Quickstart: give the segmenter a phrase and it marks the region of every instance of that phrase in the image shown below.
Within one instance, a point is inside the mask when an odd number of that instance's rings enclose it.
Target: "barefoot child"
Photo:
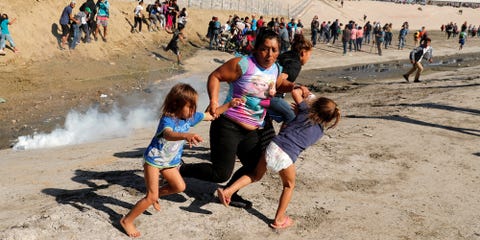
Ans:
[[[305,95],[301,89],[296,89],[292,91],[292,96],[294,100],[298,105],[298,112],[296,118],[285,127],[280,132],[272,141],[267,148],[261,158],[255,170],[250,175],[244,175],[229,187],[223,189],[219,188],[217,192],[219,199],[225,206],[229,205],[233,193],[253,182],[258,181],[262,178],[268,168],[279,173],[283,184],[283,189],[275,217],[274,222],[269,225],[276,229],[291,227],[293,220],[285,214],[288,205],[292,196],[295,183],[295,167],[294,163],[301,152],[313,144],[323,136],[324,129],[329,129],[335,127],[338,123],[340,119],[340,112],[335,102],[327,98],[322,97],[309,100],[304,99],[301,95]]]
[[[127,215],[120,220],[120,223],[129,237],[139,237],[140,233],[136,228],[134,224],[134,219],[144,212],[151,204],[157,211],[161,209],[158,202],[159,197],[184,191],[185,184],[178,170],[185,142],[191,146],[203,141],[200,135],[188,132],[191,127],[203,120],[211,121],[213,118],[208,112],[204,113],[196,112],[198,94],[190,85],[181,83],[174,86],[170,91],[166,97],[162,109],[162,115],[156,133],[144,154],[144,175],[147,191],[146,196],[137,202]],[[232,101],[217,108],[217,113],[220,114],[230,108],[238,105],[243,101],[235,97]],[[168,183],[159,188],[159,174],[161,174]]]

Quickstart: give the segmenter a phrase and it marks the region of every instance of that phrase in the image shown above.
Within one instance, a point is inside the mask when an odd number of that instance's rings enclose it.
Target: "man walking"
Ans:
[[[408,82],[409,82],[409,75],[416,71],[414,82],[420,82],[419,78],[423,70],[423,67],[420,60],[425,59],[431,63],[432,61],[432,52],[433,50],[431,46],[431,39],[427,37],[428,38],[425,38],[421,45],[417,47],[410,52],[410,60],[413,66],[410,70],[410,71],[403,75],[404,79]]]

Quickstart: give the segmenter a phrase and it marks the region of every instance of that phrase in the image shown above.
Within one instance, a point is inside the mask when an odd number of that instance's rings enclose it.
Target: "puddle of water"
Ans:
[[[358,65],[354,66],[325,69],[308,70],[304,71],[301,75],[302,78],[312,78],[321,82],[329,82],[342,80],[355,81],[396,78],[400,78],[402,74],[408,71],[411,67],[411,63],[406,61],[392,61],[392,62]],[[480,56],[476,55],[461,55],[457,56],[443,57],[434,58],[434,62],[430,63],[424,62],[425,72],[432,71],[446,71],[463,67],[479,65],[480,63]]]

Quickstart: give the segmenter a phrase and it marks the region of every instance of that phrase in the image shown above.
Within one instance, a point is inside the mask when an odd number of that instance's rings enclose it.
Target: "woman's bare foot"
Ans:
[[[160,211],[161,209],[160,205],[158,201],[156,201],[152,204],[155,210]]]
[[[120,223],[126,233],[129,237],[131,237],[135,238],[140,236],[141,234],[136,228],[134,224],[132,223],[128,223],[125,221],[125,217],[121,217],[123,218],[120,221]]]

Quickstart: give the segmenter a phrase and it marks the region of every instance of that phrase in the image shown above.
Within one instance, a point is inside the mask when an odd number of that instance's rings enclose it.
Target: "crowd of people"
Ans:
[[[288,50],[293,40],[295,34],[302,34],[303,32],[304,26],[301,20],[293,18],[288,21],[283,17],[275,17],[268,20],[261,16],[257,19],[255,15],[240,17],[236,15],[230,15],[227,21],[223,25],[217,17],[213,16],[208,25],[206,36],[209,41],[209,49],[233,52],[239,52],[243,54],[247,54],[251,53],[256,37],[260,31],[267,29],[271,30],[279,34],[281,42],[281,52],[284,52]]]
[[[375,50],[376,54],[381,56],[383,50],[393,47],[402,51],[410,40],[413,47],[421,46],[422,42],[429,37],[425,27],[411,32],[408,22],[404,22],[398,32],[393,31],[393,23],[388,23],[382,24],[376,20],[372,22],[368,20],[366,15],[364,15],[364,23],[349,21],[346,23],[340,23],[338,19],[330,21],[320,21],[316,14],[310,23],[311,41],[314,47],[318,44],[322,44],[333,46],[339,41],[343,49],[343,56],[350,52],[365,51],[362,46],[370,45],[369,51]],[[206,36],[209,41],[209,49],[240,53],[243,54],[250,54],[256,37],[261,29],[269,29],[274,31],[280,36],[281,44],[281,52],[287,51],[290,47],[295,34],[303,34],[305,27],[300,19],[293,18],[287,22],[284,17],[274,18],[267,22],[261,15],[259,19],[254,15],[242,17],[235,15],[229,17],[223,25],[217,17],[213,16],[209,23]],[[452,24],[442,25],[441,29],[446,32],[448,39],[453,33],[453,38],[460,34],[460,38],[464,38],[465,35],[470,36],[480,36],[479,29],[471,25],[462,25],[462,31],[465,27],[465,32],[456,30],[456,24]],[[460,49],[465,43],[465,39],[459,39]]]
[[[110,4],[108,0],[98,0],[95,4],[94,0],[88,0],[81,5],[78,12],[75,15],[74,10],[76,6],[76,1],[72,0],[62,11],[59,21],[62,30],[61,39],[61,49],[66,49],[68,48],[73,50],[82,40],[86,43],[91,42],[91,35],[93,35],[94,40],[97,41],[100,35],[104,42],[107,42],[108,31],[108,23],[110,15]],[[85,37],[81,37],[83,31]]]
[[[100,38],[107,43],[108,35],[108,27],[110,15],[110,5],[109,0],[86,0],[79,8],[75,14],[76,1],[72,0],[62,11],[59,22],[61,27],[61,49],[69,49],[73,50],[81,42],[87,43],[91,42],[92,38],[96,41]],[[131,33],[142,33],[142,24],[146,24],[148,31],[157,31],[164,30],[168,32],[172,32],[177,29],[185,27],[188,15],[186,8],[180,9],[175,0],[168,0],[162,2],[158,0],[153,3],[146,6],[143,0],[138,0],[138,4],[133,10],[133,23],[131,29]]]
[[[476,37],[480,38],[480,24],[477,28],[475,25],[469,24],[467,27],[467,22],[464,22],[459,29],[456,23],[451,22],[447,24],[443,24],[440,28],[441,32],[445,32],[447,39],[454,38],[458,35],[459,41],[458,40],[459,46],[459,50],[463,49],[464,44],[465,45],[467,38],[474,38]]]
[[[186,8],[180,9],[176,1],[177,0],[170,0],[162,2],[157,0],[152,4],[145,5],[143,0],[139,0],[137,5],[134,10],[134,24],[131,30],[132,33],[142,33],[142,23],[146,24],[148,31],[152,32],[153,31],[168,30],[172,31],[173,29],[186,27],[185,26],[187,22],[188,14]]]

